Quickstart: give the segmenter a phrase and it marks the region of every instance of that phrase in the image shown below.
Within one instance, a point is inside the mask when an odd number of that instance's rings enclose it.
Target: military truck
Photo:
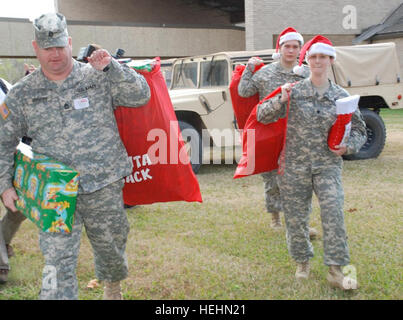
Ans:
[[[200,168],[201,164],[211,161],[211,150],[218,150],[239,149],[241,145],[240,135],[233,111],[229,90],[229,86],[233,71],[238,64],[246,64],[249,58],[253,56],[259,56],[266,64],[273,62],[272,56],[274,49],[255,51],[225,52],[176,59],[173,63],[172,80],[169,92],[190,157],[193,169],[196,173]],[[376,44],[336,47],[337,58],[329,73],[329,78],[347,90],[351,95],[356,94],[361,96],[359,106],[367,126],[368,139],[365,144],[357,154],[344,157],[349,160],[375,158],[381,153],[384,147],[386,136],[386,129],[380,114],[381,108],[403,108],[403,85],[400,78],[400,68],[394,43],[382,43]],[[238,152],[234,151],[235,159]]]

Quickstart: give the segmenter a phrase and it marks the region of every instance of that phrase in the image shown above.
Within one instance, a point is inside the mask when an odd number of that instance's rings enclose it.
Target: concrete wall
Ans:
[[[245,32],[240,28],[235,28],[231,25],[229,14],[219,10],[209,8],[181,0],[85,0],[57,0],[58,11],[64,14],[68,20],[86,21],[91,22],[95,21],[108,24],[108,26],[102,26],[90,25],[86,27],[71,25],[70,30],[76,49],[90,42],[94,42],[100,44],[109,50],[114,51],[119,47],[125,49],[127,56],[138,56],[143,57],[152,56],[173,57],[204,54],[220,51],[245,50]]]
[[[34,36],[34,32],[32,24],[28,19],[14,19],[0,18],[0,43],[3,43],[0,47],[0,56],[15,56],[19,57],[24,56],[33,56],[34,54],[31,43]]]
[[[220,51],[234,51],[245,50],[245,29],[231,25],[229,15],[222,11],[205,7],[181,0],[55,0],[57,10],[66,16],[69,32],[73,40],[73,55],[77,55],[80,48],[90,43],[97,43],[113,53],[119,48],[124,49],[128,57],[149,57],[160,56],[164,58],[205,54]],[[32,57],[34,53],[30,43],[33,38],[33,29],[31,23],[26,19],[14,19],[0,18],[0,42],[4,45],[0,46],[0,57]]]
[[[69,31],[73,39],[73,54],[76,55],[80,47],[85,46],[89,43],[97,43],[114,53],[118,47],[125,50],[125,55],[131,57],[151,57],[155,56],[168,57],[188,56],[204,54],[222,51],[236,51],[245,49],[245,35],[244,30],[204,28],[165,28],[143,27],[107,26],[88,26],[70,25]]]
[[[319,34],[330,35],[336,35],[340,42],[348,41],[351,37],[342,38],[343,36],[360,34],[362,30],[372,25],[380,23],[388,15],[402,3],[402,0],[330,0],[326,1],[322,0],[245,0],[246,50],[256,50],[269,48],[273,48],[273,36],[277,35],[286,27],[291,26],[297,29],[300,33],[314,35]],[[356,13],[356,23],[346,18],[351,17],[351,10],[342,12],[350,8],[345,6],[354,6]]]
[[[229,28],[196,28],[181,28],[126,26],[122,26],[91,24],[83,24],[79,22],[68,22],[68,31],[73,40],[73,55],[77,55],[80,48],[91,43],[98,43],[112,53],[118,48],[125,49],[127,57],[150,57],[159,56],[164,58],[205,54],[222,51],[236,51],[245,50],[245,33],[243,29]],[[34,37],[32,23],[25,19],[0,19],[0,43],[4,44],[0,48],[0,57],[33,57],[34,52],[30,43]]]

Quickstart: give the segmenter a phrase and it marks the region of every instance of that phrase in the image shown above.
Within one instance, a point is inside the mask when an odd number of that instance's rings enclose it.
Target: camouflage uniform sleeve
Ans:
[[[366,142],[367,138],[366,126],[361,113],[359,109],[357,109],[357,111],[353,114],[351,124],[351,130],[350,135],[347,142],[347,150],[346,155],[357,153],[361,148],[364,144]]]
[[[150,89],[144,77],[132,69],[125,65],[122,65],[114,59],[112,59],[109,70],[105,72],[111,84],[111,89],[114,107],[120,106],[137,107],[147,104],[151,96]]]
[[[14,171],[14,153],[20,137],[24,136],[26,131],[26,126],[23,114],[19,112],[17,99],[15,97],[12,90],[6,98],[4,104],[2,105],[3,111],[0,117],[0,195],[6,190],[13,187],[12,182]],[[2,114],[7,111],[6,115]]]
[[[258,106],[257,111],[257,120],[262,123],[264,124],[268,124],[268,123],[277,121],[278,119],[283,118],[286,116],[286,104],[280,102],[281,96],[282,95],[278,95],[276,96],[267,100]]]
[[[254,95],[259,92],[258,91],[258,86],[256,85],[253,77],[254,75],[251,70],[247,67],[245,68],[238,86],[238,94],[242,97],[249,97]]]

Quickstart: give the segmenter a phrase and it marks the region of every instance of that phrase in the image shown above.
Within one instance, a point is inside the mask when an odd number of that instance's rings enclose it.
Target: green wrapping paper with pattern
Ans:
[[[29,157],[17,150],[15,157],[15,171],[13,183],[19,198],[16,202],[16,206],[23,214],[37,225],[42,230],[46,232],[67,233],[71,232],[74,221],[74,216],[79,178],[79,173],[59,162],[37,153],[32,153],[32,157]]]

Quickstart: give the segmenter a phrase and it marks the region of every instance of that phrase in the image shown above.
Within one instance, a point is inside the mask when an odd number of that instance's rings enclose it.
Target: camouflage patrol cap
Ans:
[[[42,15],[34,20],[35,38],[40,48],[59,47],[63,47],[67,46],[68,42],[68,36],[66,20],[62,14],[58,13],[48,13]]]

